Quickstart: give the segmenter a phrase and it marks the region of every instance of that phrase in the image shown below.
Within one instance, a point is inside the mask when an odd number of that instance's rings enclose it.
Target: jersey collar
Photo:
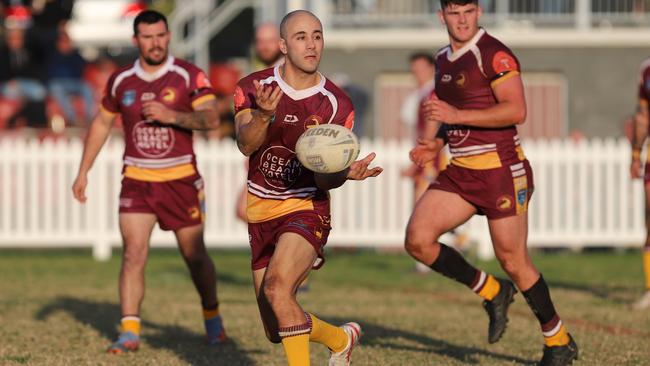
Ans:
[[[447,51],[447,59],[452,62],[456,61],[458,59],[471,49],[476,46],[476,44],[480,39],[486,32],[483,28],[479,28],[479,30],[471,40],[465,45],[461,48],[454,52],[453,53],[452,48],[449,44]]]
[[[304,89],[298,90],[295,89],[289,85],[281,78],[279,70],[280,65],[276,65],[273,70],[275,79],[282,91],[293,100],[298,100],[307,98],[316,94],[323,90],[325,85],[326,79],[320,72],[317,72],[320,78],[320,80],[318,84],[312,87]]]
[[[137,59],[134,66],[136,74],[139,78],[147,82],[151,82],[161,77],[171,70],[175,60],[172,55],[168,55],[167,59],[163,66],[159,69],[153,73],[149,73],[144,70],[141,66],[139,58]]]

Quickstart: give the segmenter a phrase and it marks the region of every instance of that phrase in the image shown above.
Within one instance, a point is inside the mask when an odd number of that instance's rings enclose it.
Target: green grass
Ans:
[[[215,251],[211,253],[219,270],[221,307],[231,342],[220,347],[207,347],[202,344],[202,324],[198,299],[182,261],[176,251],[152,251],[147,271],[147,291],[142,313],[144,340],[139,353],[114,357],[103,352],[116,335],[119,312],[117,297],[117,275],[119,268],[119,252],[107,263],[93,261],[88,251],[0,251],[0,365],[284,365],[282,347],[266,342],[253,296],[248,253],[235,251]],[[511,311],[509,330],[498,344],[488,346],[486,338],[487,318],[480,304],[480,299],[465,288],[439,275],[414,274],[412,261],[404,255],[363,252],[330,252],[325,266],[310,277],[310,292],[299,295],[304,308],[336,324],[351,320],[360,321],[366,333],[354,355],[353,365],[533,365],[541,355],[541,337],[538,324],[521,296],[517,295]],[[650,312],[631,312],[628,305],[642,292],[641,260],[637,252],[598,252],[582,254],[563,253],[536,255],[535,260],[550,285],[557,309],[581,347],[580,365],[650,365]],[[326,365],[327,351],[323,346],[311,344],[312,365]],[[478,264],[488,270],[501,273],[495,261]]]

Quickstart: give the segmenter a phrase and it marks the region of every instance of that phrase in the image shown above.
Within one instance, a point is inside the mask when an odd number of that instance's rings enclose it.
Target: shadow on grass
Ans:
[[[590,285],[574,283],[563,281],[547,281],[548,285],[551,289],[555,288],[569,290],[584,293],[598,298],[612,301],[616,303],[623,304],[629,303],[629,298],[632,297],[639,292],[631,288],[623,286],[607,285]]]
[[[167,349],[189,364],[199,366],[205,365],[228,366],[234,365],[239,366],[247,366],[256,364],[246,355],[252,353],[261,351],[242,350],[231,338],[227,343],[212,347],[206,346],[203,342],[203,336],[176,325],[166,325],[143,321],[143,327],[154,331],[154,333],[149,332],[143,339],[145,344],[155,349]],[[120,320],[120,310],[119,305],[105,302],[97,302],[71,297],[60,297],[40,309],[36,315],[37,320],[45,320],[55,312],[66,312],[83,324],[93,327],[107,340],[107,345],[118,336],[116,328]]]
[[[479,365],[482,361],[476,356],[486,356],[506,362],[513,362],[523,365],[536,365],[536,361],[523,359],[519,357],[492,352],[482,349],[473,347],[458,345],[442,340],[423,335],[371,323],[371,322],[360,320],[363,331],[362,345],[380,347],[380,348],[414,352],[431,352],[443,356],[455,359],[465,364]],[[341,324],[350,320],[333,317],[322,317],[327,321],[333,324]],[[407,341],[411,345],[403,344],[396,344],[395,339],[402,339]]]

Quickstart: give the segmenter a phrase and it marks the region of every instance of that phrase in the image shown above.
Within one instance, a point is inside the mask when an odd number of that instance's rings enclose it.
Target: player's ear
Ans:
[[[279,42],[280,50],[284,56],[285,55],[287,54],[287,47],[285,39],[281,38]]]
[[[132,43],[134,47],[138,48],[137,35],[134,34],[132,37]]]
[[[443,11],[442,9],[438,11],[438,16],[440,21],[442,25],[446,25],[445,19],[444,18]]]

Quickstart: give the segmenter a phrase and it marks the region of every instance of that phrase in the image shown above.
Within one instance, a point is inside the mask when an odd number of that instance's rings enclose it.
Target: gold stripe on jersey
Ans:
[[[124,173],[125,177],[141,181],[152,182],[165,182],[184,178],[196,174],[195,168],[193,164],[182,164],[174,167],[159,169],[142,168],[133,166],[126,166]]]
[[[112,112],[107,109],[102,105],[100,103],[100,112],[104,113],[112,117],[113,117],[120,113],[118,112]]]
[[[295,198],[291,198],[283,200],[266,199],[255,196],[254,194],[248,193],[247,196],[247,217],[249,223],[257,223],[271,220],[293,212],[305,210],[314,210],[312,199]]]
[[[199,105],[207,101],[216,99],[214,95],[210,94],[208,94],[200,97],[193,101],[192,102],[192,108],[196,108]]]
[[[521,162],[522,161],[526,159],[523,149],[520,145],[517,145],[515,148],[516,153],[517,152],[518,158]]]
[[[246,108],[241,110],[235,114],[235,118],[236,118],[241,114],[245,112],[251,113],[252,108]]]
[[[515,70],[516,71],[511,71],[507,73],[501,77],[497,79],[492,81],[490,85],[491,85],[492,88],[494,88],[501,83],[515,76],[517,76],[521,74],[519,72]]]
[[[484,153],[475,155],[459,157],[452,157],[451,164],[464,168],[478,170],[492,169],[502,167],[501,160],[497,151],[492,151]]]

